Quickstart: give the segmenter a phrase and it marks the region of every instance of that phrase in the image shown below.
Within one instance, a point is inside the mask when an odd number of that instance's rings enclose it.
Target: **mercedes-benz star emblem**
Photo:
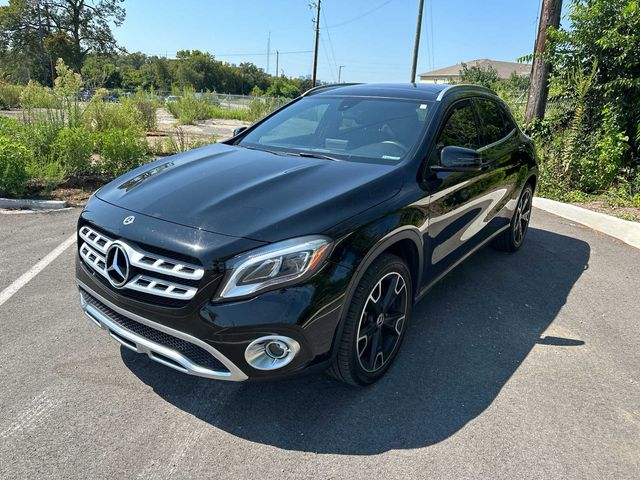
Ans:
[[[126,252],[122,246],[114,242],[109,248],[107,252],[106,261],[107,268],[106,272],[109,280],[112,285],[117,288],[122,288],[127,283],[129,275],[129,260]]]
[[[128,216],[123,220],[123,224],[126,225],[128,225],[134,222],[135,218],[135,216]]]

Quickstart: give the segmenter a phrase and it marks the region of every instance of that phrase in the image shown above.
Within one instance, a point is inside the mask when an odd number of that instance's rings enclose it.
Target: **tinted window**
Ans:
[[[517,126],[512,117],[504,108],[501,108],[501,112],[503,117],[503,121],[505,126],[504,131],[505,136],[507,135],[514,130]]]
[[[475,101],[478,111],[480,125],[483,141],[483,146],[496,142],[505,137],[505,125],[503,121],[503,115],[498,104],[492,101],[483,99],[478,99]]]
[[[437,141],[437,146],[439,150],[444,147],[449,146],[457,146],[475,149],[479,148],[478,133],[471,104],[468,101],[457,105],[449,115]]]
[[[302,152],[326,155],[342,160],[371,161],[378,163],[399,163],[421,139],[430,113],[431,102],[386,98],[320,96],[304,98],[292,104],[260,124],[246,135],[238,144],[242,146],[279,152],[297,153]]]

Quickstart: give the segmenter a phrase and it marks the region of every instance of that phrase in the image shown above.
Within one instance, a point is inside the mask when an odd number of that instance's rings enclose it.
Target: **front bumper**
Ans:
[[[99,327],[107,331],[111,337],[121,345],[138,353],[146,354],[150,359],[183,373],[213,379],[233,381],[245,381],[248,377],[244,373],[218,350],[196,338],[122,309],[102,297],[83,283],[78,282],[81,306],[88,317]]]
[[[123,346],[148,356],[155,361],[187,374],[223,380],[267,379],[292,376],[329,361],[333,351],[334,337],[341,315],[345,292],[352,276],[352,270],[330,262],[304,283],[261,293],[251,298],[220,302],[212,302],[224,273],[224,261],[237,253],[263,245],[251,240],[234,238],[179,225],[138,214],[134,223],[124,226],[123,221],[131,212],[93,198],[83,212],[78,224],[79,232],[88,225],[98,236],[79,235],[76,269],[76,281],[80,290],[82,306],[87,315]],[[133,278],[147,275],[168,286],[178,282],[185,298],[168,298],[168,292],[157,293],[150,283],[144,292],[129,288],[115,288],[103,274],[106,252],[106,237],[132,247],[139,253],[131,266]],[[245,350],[254,340],[268,336],[282,336],[294,340],[300,347],[291,362],[276,369],[264,370],[252,367],[245,358]],[[205,270],[199,280],[176,279],[176,269],[182,272],[180,277],[195,273],[196,266]],[[197,290],[192,296],[190,286]],[[191,268],[185,271],[183,263]]]
[[[165,308],[128,298],[104,284],[99,277],[85,266],[78,255],[76,270],[76,282],[79,289],[81,305],[87,316],[124,347],[146,355],[154,361],[184,373],[212,379],[236,381],[281,378],[295,376],[311,369],[324,367],[331,359],[334,336],[341,317],[345,289],[350,277],[350,270],[332,265],[309,283],[264,293],[250,299],[226,303],[192,302],[184,308]],[[245,358],[245,350],[256,339],[270,335],[288,337],[298,343],[300,348],[293,360],[281,368],[266,371],[253,368]]]

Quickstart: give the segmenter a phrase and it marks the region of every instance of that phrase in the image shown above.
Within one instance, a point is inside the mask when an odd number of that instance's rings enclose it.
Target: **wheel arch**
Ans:
[[[338,340],[343,335],[345,316],[356,289],[366,271],[379,256],[385,253],[391,253],[397,255],[406,262],[412,277],[412,301],[415,301],[421,282],[424,264],[423,259],[424,251],[422,233],[415,225],[405,225],[389,232],[371,247],[356,267],[347,287],[340,320],[334,334],[331,352],[331,358],[335,358],[337,351]]]

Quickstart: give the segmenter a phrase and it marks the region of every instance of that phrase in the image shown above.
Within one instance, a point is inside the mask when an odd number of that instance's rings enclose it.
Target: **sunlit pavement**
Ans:
[[[118,346],[81,314],[73,278],[74,245],[67,249],[0,306],[0,478],[324,478],[374,479],[381,478],[515,478],[638,479],[640,470],[640,251],[609,237],[536,209],[525,248],[513,256],[484,249],[444,279],[417,307],[398,361],[381,382],[367,389],[352,389],[321,374],[278,383],[231,384],[184,376]],[[74,233],[77,209],[58,213],[0,215],[0,288],[1,292]]]

